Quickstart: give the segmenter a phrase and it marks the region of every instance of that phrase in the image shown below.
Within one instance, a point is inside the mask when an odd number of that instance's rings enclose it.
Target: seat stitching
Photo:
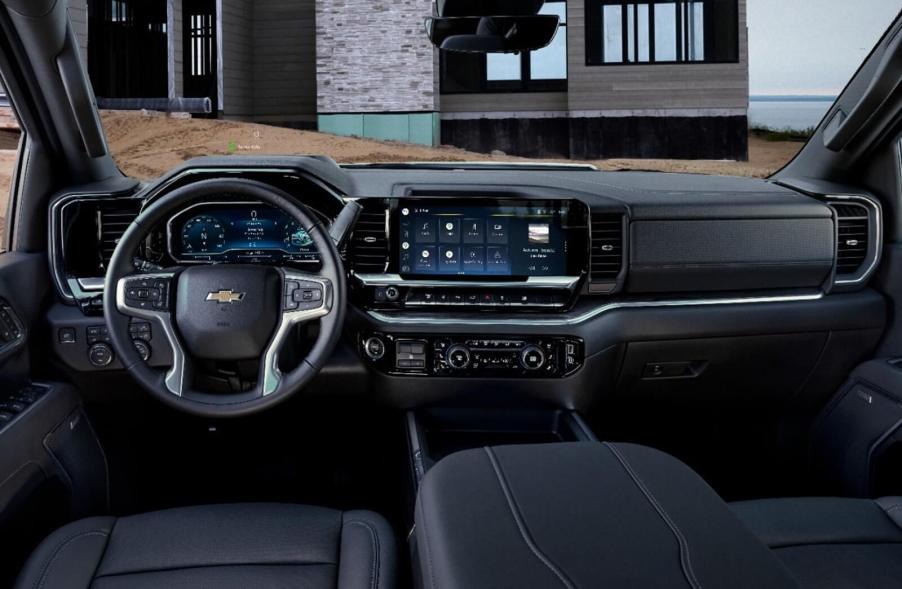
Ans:
[[[135,575],[143,575],[184,571],[223,568],[260,567],[317,567],[321,566],[330,567],[337,567],[338,565],[333,562],[326,562],[312,561],[310,562],[246,562],[232,563],[198,564],[179,566],[151,568],[143,568],[118,572],[101,574],[94,577],[94,580],[109,578],[123,577]]]
[[[363,527],[369,531],[371,538],[371,543],[373,551],[373,562],[371,568],[370,588],[377,589],[379,577],[380,548],[377,534],[372,525],[368,522],[360,520],[351,520],[345,523],[348,525],[358,525]]]
[[[429,577],[429,585],[431,589],[436,587],[434,571],[427,530],[426,521],[426,514],[421,501],[417,501],[415,508],[421,515],[420,522],[423,532],[423,541],[426,554],[426,561]]]
[[[701,589],[701,585],[697,579],[691,564],[688,542],[678,527],[661,505],[651,491],[638,476],[626,459],[615,446],[607,442],[603,442],[604,446],[608,448],[622,466],[636,486],[669,528],[677,540],[679,548],[681,566],[685,579],[695,589]]]
[[[56,547],[42,567],[41,572],[37,580],[33,583],[32,587],[38,589],[43,586],[46,579],[46,576],[56,559],[64,548],[71,543],[79,539],[89,536],[99,536],[108,537],[108,533],[98,530],[93,530],[86,532],[82,532],[68,537],[60,542]]]
[[[540,549],[532,537],[527,527],[499,463],[493,451],[489,446],[484,448],[489,459],[521,537],[534,555],[559,579],[562,585],[570,589],[576,589],[575,585],[555,563],[546,555]]]

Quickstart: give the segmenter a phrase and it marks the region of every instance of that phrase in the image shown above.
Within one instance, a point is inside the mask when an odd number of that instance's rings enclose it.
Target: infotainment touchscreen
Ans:
[[[403,276],[492,277],[567,276],[569,267],[568,258],[571,246],[569,219],[571,214],[569,201],[515,202],[497,201],[490,204],[454,204],[436,199],[432,200],[401,200],[396,211],[398,229],[396,246],[399,273]]]

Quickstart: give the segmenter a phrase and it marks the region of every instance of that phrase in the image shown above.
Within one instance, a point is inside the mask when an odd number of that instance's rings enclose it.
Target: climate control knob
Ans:
[[[469,348],[463,345],[454,345],[449,348],[446,355],[447,364],[454,369],[461,370],[467,368],[471,362],[471,357]]]
[[[534,345],[529,345],[522,349],[520,356],[520,364],[527,370],[537,370],[543,367],[546,361],[546,356],[542,349]]]

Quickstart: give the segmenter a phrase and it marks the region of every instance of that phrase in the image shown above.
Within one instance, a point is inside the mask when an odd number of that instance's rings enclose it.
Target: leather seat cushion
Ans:
[[[379,589],[393,587],[396,582],[396,548],[391,526],[379,515],[363,511],[343,512],[324,508],[278,504],[236,504],[180,508],[126,517],[96,517],[74,522],[54,532],[33,552],[16,585],[23,589],[87,588],[104,589],[165,587],[169,589],[212,587],[224,589],[253,587],[259,589],[291,587],[357,589]]]
[[[864,499],[812,498],[776,499],[739,502],[730,504],[734,511],[744,522],[782,561],[802,587],[830,589],[851,587],[877,589],[902,587],[902,497],[873,500]]]

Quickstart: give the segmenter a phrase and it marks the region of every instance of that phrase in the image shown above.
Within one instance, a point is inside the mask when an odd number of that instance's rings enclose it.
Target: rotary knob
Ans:
[[[374,336],[366,340],[364,344],[364,351],[369,358],[373,360],[379,360],[385,355],[385,345],[381,338]]]
[[[91,346],[88,351],[88,358],[90,363],[94,366],[100,368],[108,366],[112,363],[114,356],[113,349],[107,344],[99,341]]]
[[[146,362],[150,359],[152,352],[150,346],[143,341],[139,340],[133,340],[133,345],[136,350],[143,361]]]
[[[469,348],[463,345],[454,345],[449,348],[446,357],[447,362],[453,369],[460,370],[467,368],[469,366],[471,358]]]
[[[520,358],[521,365],[527,370],[538,370],[545,364],[546,358],[545,354],[542,349],[534,345],[527,346],[521,351]]]

